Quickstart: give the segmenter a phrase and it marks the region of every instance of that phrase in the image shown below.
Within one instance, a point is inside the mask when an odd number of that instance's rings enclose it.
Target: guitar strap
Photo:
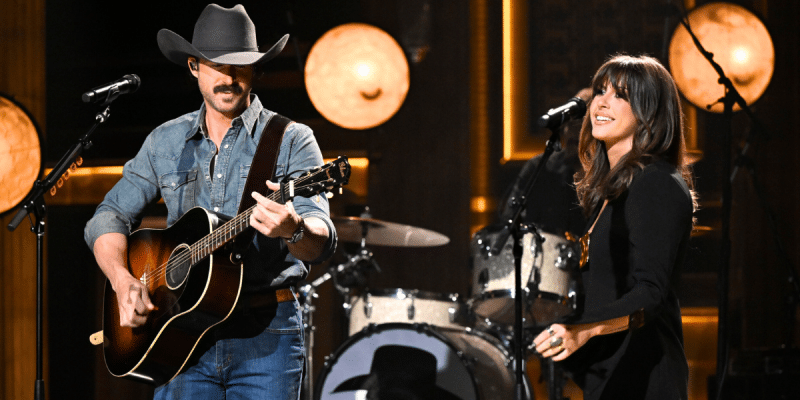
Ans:
[[[252,198],[251,193],[255,191],[265,196],[271,192],[266,185],[265,181],[275,179],[277,157],[285,130],[293,121],[288,118],[276,113],[267,123],[262,134],[256,151],[253,157],[237,214],[240,214],[256,204],[256,200]],[[251,244],[256,231],[253,227],[249,227],[233,240],[234,254],[243,251]]]

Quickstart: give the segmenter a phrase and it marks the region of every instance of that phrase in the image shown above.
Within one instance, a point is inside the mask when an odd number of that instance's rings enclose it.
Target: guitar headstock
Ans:
[[[351,169],[350,165],[346,156],[339,156],[338,158],[320,167],[315,168],[305,173],[293,180],[294,192],[295,196],[311,197],[322,192],[330,192],[348,183],[350,175]]]

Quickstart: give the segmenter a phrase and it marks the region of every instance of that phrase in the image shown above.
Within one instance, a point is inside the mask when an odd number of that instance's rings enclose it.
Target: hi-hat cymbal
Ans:
[[[370,245],[404,247],[427,247],[440,246],[449,243],[449,238],[442,234],[426,229],[368,218],[350,217],[334,217],[332,219],[340,241],[360,243],[366,230],[366,237],[365,244]]]

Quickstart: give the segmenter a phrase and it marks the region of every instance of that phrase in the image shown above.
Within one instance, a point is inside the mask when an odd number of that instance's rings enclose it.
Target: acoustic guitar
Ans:
[[[148,314],[146,323],[136,328],[121,327],[116,294],[107,281],[104,296],[103,330],[92,335],[90,339],[95,344],[103,344],[105,362],[110,374],[159,385],[170,381],[182,371],[201,338],[212,328],[229,317],[237,303],[242,285],[243,267],[239,253],[241,246],[233,240],[245,231],[254,234],[249,222],[255,205],[227,221],[210,211],[198,207],[191,209],[174,224],[166,229],[141,229],[134,232],[128,238],[129,271],[148,288],[150,299],[156,308]],[[281,184],[281,188],[266,197],[277,202],[287,201],[296,196],[309,197],[338,188],[347,183],[350,175],[350,166],[345,156]]]

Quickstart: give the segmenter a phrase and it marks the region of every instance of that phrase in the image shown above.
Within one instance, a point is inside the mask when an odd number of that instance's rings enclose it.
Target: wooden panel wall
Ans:
[[[9,232],[6,228],[14,213],[6,213],[0,220],[0,318],[0,397],[7,399],[29,399],[33,397],[36,374],[35,342],[36,334],[36,240],[26,220],[13,232]],[[7,0],[0,3],[0,77],[0,91],[13,97],[29,111],[42,129],[45,117],[45,0]]]

